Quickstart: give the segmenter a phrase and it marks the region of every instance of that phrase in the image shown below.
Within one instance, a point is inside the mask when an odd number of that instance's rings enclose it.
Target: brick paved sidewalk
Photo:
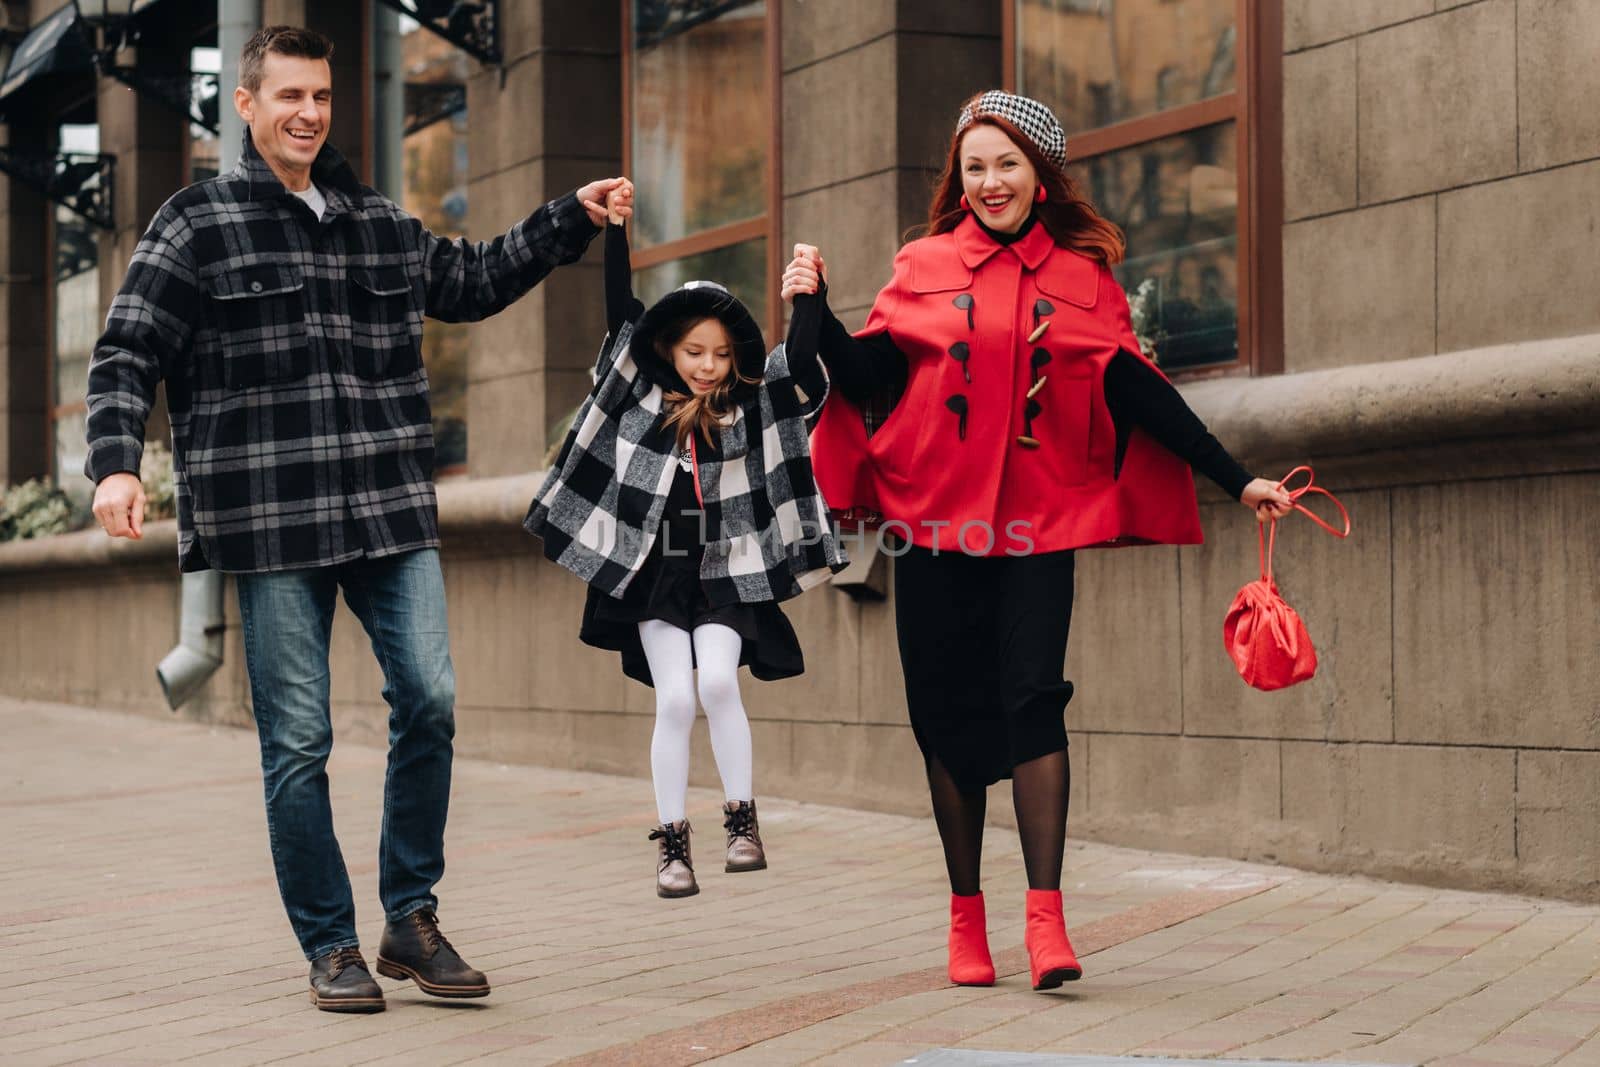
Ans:
[[[269,865],[253,734],[55,706],[0,702],[0,811],[5,849],[0,920],[0,1063],[249,1064],[299,1059],[344,1063],[838,1064],[982,1063],[936,1049],[1495,1067],[1600,1065],[1600,908],[1313,875],[1270,867],[1073,843],[1068,858],[1068,917],[1088,977],[1051,995],[1029,990],[1021,939],[1023,879],[1013,833],[993,831],[986,847],[986,891],[1001,980],[992,990],[949,988],[942,977],[946,890],[931,822],[761,798],[771,870],[735,876],[705,861],[701,895],[679,902],[653,896],[650,788],[640,780],[459,760],[441,919],[458,948],[490,974],[496,991],[486,1002],[446,1003],[385,980],[390,1010],[374,1017],[315,1012]],[[342,742],[331,767],[336,811],[369,953],[382,926],[373,873],[384,753]],[[690,798],[702,858],[716,855],[719,796],[697,790]]]

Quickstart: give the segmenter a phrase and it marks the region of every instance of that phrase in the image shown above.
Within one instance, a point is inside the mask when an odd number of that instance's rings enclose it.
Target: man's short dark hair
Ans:
[[[283,25],[276,25],[261,28],[248,40],[241,52],[239,60],[239,84],[253,94],[260,89],[266,55],[270,53],[293,57],[331,61],[334,51],[333,42],[325,35],[305,28]]]

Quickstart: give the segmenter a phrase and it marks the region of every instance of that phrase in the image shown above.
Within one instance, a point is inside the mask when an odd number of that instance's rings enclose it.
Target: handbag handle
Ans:
[[[1314,473],[1311,467],[1303,465],[1293,469],[1277,483],[1277,487],[1287,489],[1291,498],[1293,510],[1299,511],[1336,538],[1347,538],[1351,531],[1351,523],[1347,510],[1331,492],[1314,484]],[[1262,528],[1266,523],[1258,521],[1258,555],[1261,577],[1270,587],[1275,588],[1272,565],[1278,517],[1269,519],[1270,531],[1264,533]],[[1343,529],[1339,529],[1299,502],[1306,494],[1318,494],[1329,499],[1338,511]],[[1306,482],[1296,487],[1289,487],[1287,483],[1303,472]]]

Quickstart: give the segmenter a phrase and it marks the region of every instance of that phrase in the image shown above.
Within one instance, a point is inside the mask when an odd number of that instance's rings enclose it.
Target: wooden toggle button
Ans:
[[[1048,329],[1051,321],[1047,319],[1040,322],[1029,335],[1027,340],[1030,344],[1038,341]]]
[[[1040,442],[1036,439],[1030,436],[1024,435],[1019,435],[1016,440],[1018,444],[1026,448],[1032,449],[1036,449],[1040,446]]]

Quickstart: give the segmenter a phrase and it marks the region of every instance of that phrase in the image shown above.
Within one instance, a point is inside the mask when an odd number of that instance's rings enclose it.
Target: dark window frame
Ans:
[[[1235,89],[1206,99],[1077,134],[1068,133],[1068,158],[1074,162],[1229,121],[1235,124],[1238,194],[1238,358],[1232,362],[1174,370],[1174,378],[1187,379],[1246,374],[1280,374],[1284,367],[1282,235],[1284,213],[1282,168],[1283,26],[1282,0],[1234,0],[1241,61]],[[1019,0],[1002,0],[1002,81],[1007,90],[1017,91],[1017,31]]]
[[[780,248],[782,211],[781,170],[782,127],[781,74],[782,37],[781,0],[765,0],[764,57],[768,96],[767,148],[765,166],[766,193],[764,211],[760,216],[707,229],[632,252],[630,259],[633,269],[637,271],[765,237],[767,319],[761,325],[769,338],[780,338],[784,320],[779,283],[783,266],[787,261]],[[633,0],[619,0],[621,15],[622,120],[623,174],[632,177],[633,61]]]

